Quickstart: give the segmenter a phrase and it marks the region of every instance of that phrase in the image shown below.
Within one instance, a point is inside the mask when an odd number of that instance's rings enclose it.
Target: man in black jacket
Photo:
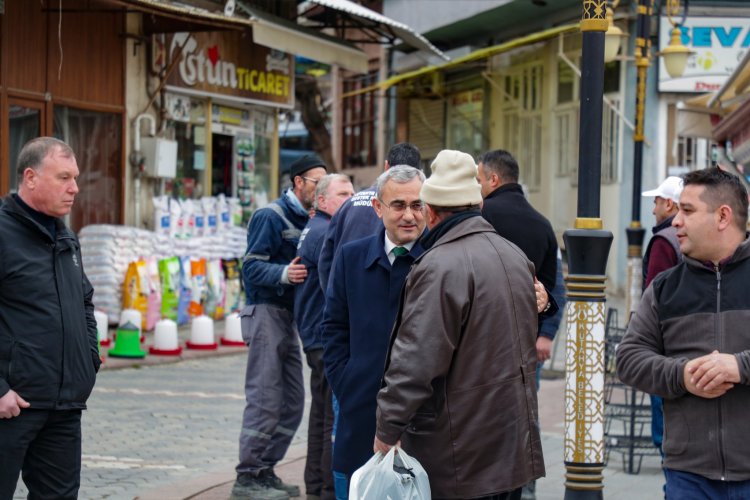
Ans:
[[[92,298],[93,290],[82,268],[79,244],[75,234],[59,219],[69,213],[78,190],[76,181],[79,171],[74,153],[68,145],[54,138],[42,137],[28,142],[20,152],[18,160],[19,193],[4,197],[0,212],[0,451],[0,499],[12,498],[21,470],[31,498],[77,498],[80,481],[81,455],[81,413],[92,390],[100,363]]]
[[[537,360],[537,391],[540,379],[541,367],[546,360],[550,358],[554,338],[561,319],[565,295],[561,292],[562,282],[555,291],[558,261],[558,247],[556,238],[550,222],[527,202],[519,182],[519,166],[515,159],[509,152],[502,150],[494,150],[486,153],[479,159],[477,179],[480,183],[483,200],[482,215],[494,228],[498,234],[518,246],[535,266],[536,277],[544,286],[549,293],[557,292],[554,299],[562,299],[556,317],[540,317],[536,344]],[[535,498],[535,487],[532,482],[524,488],[522,499],[530,500]],[[546,320],[555,326],[543,325]]]
[[[495,229],[499,234],[519,247],[534,264],[536,272],[536,276],[549,292],[555,288],[557,269],[557,241],[550,222],[527,202],[519,182],[519,167],[512,155],[505,150],[495,150],[484,154],[480,159],[478,166],[478,180],[481,186],[483,199],[482,215]],[[537,341],[537,353],[539,365],[549,358],[553,339],[540,334]]]

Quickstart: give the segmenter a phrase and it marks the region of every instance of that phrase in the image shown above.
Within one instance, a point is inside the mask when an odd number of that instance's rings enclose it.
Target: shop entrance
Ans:
[[[233,156],[234,136],[213,133],[212,136],[212,190],[211,195],[215,196],[222,194],[228,197],[233,196],[233,179],[232,172]]]

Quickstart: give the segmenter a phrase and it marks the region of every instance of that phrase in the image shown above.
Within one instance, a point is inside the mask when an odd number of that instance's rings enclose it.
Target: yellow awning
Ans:
[[[387,89],[402,82],[438,71],[442,71],[474,61],[487,58],[513,49],[553,38],[566,33],[579,31],[579,23],[561,26],[538,32],[497,45],[480,49],[471,53],[443,64],[429,66],[395,76],[367,87],[343,94],[343,98],[350,97],[369,92]]]

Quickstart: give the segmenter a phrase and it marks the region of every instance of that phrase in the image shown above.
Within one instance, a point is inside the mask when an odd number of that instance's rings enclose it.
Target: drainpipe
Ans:
[[[141,178],[145,169],[145,158],[141,151],[141,120],[146,119],[149,121],[149,135],[153,137],[156,132],[156,121],[152,115],[145,113],[140,113],[134,120],[134,150],[131,154],[129,159],[134,172],[134,195],[135,203],[134,207],[135,215],[135,227],[141,227],[140,213],[141,183]]]

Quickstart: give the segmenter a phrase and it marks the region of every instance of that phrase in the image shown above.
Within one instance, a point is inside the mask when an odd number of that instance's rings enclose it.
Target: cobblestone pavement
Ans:
[[[83,451],[80,499],[133,499],[141,492],[187,480],[216,471],[233,471],[238,455],[238,439],[244,402],[244,376],[246,357],[244,352],[228,356],[190,360],[175,364],[102,371],[83,417]],[[306,416],[294,442],[306,440]],[[26,498],[27,491],[20,480],[14,499]]]

